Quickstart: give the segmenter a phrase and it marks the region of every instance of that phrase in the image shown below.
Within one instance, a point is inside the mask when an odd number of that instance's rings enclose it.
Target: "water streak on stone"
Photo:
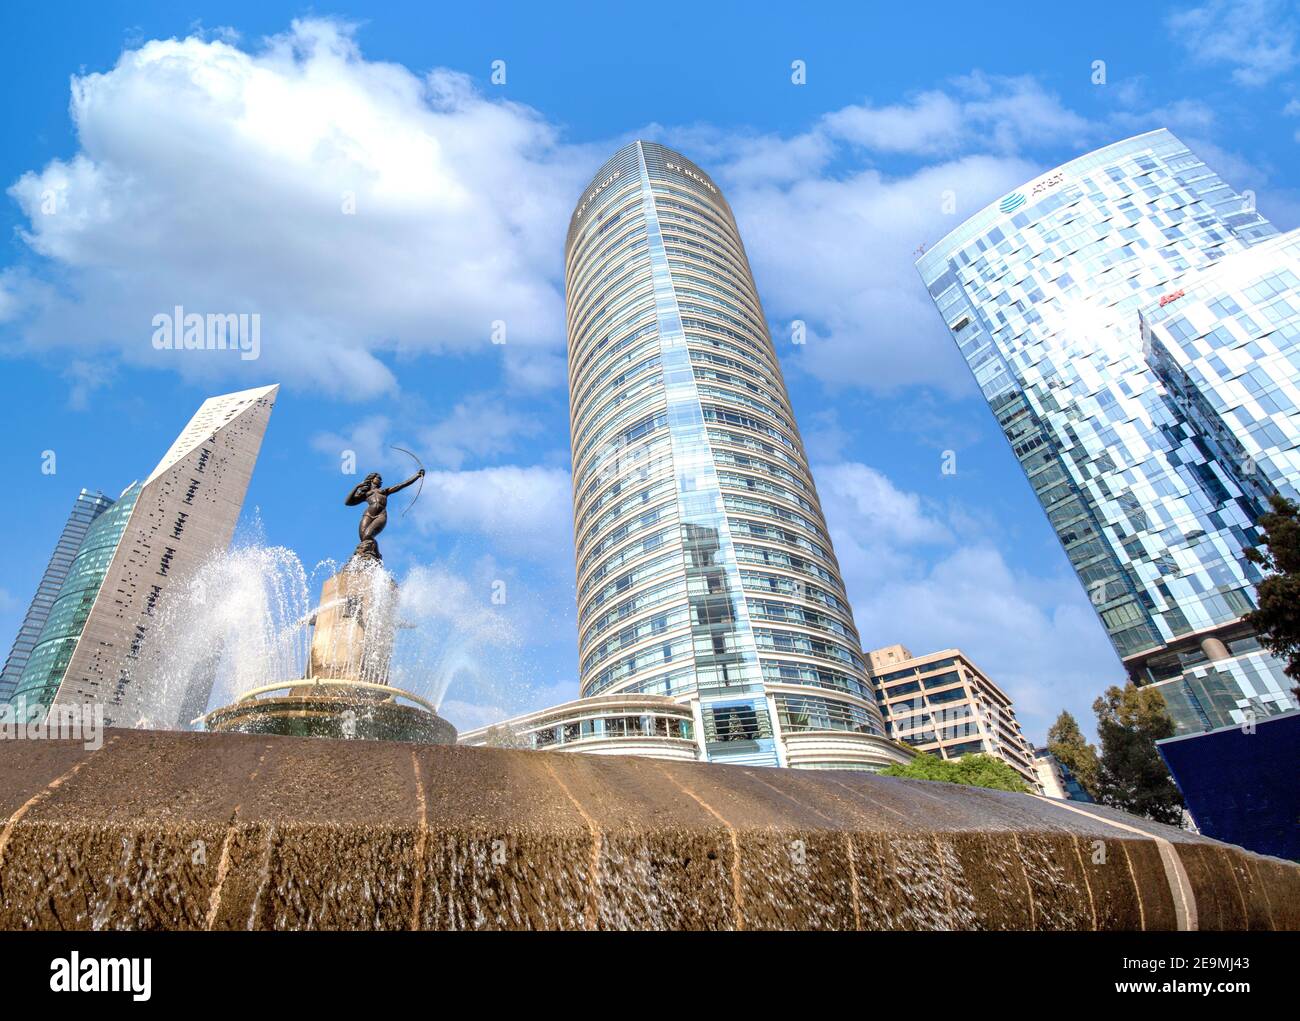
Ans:
[[[1174,929],[1194,923],[1205,929],[1300,929],[1300,867],[1099,807],[1085,810],[1029,796],[859,774],[747,768],[495,749],[134,730],[113,732],[99,753],[60,740],[0,742],[0,928],[500,929],[759,928],[818,929]],[[195,846],[222,849],[213,855],[194,854]]]

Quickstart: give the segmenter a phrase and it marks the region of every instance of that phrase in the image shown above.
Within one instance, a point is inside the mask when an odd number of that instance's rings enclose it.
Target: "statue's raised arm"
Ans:
[[[425,470],[421,467],[418,472],[406,480],[398,484],[383,490],[385,497],[396,493],[403,489],[408,487],[425,476]]]

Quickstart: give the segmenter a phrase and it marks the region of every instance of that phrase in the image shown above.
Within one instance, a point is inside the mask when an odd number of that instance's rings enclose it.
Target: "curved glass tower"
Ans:
[[[801,734],[837,735],[887,761],[902,757],[885,739],[838,566],[739,232],[727,202],[708,174],[687,159],[657,144],[639,141],[620,149],[597,173],[574,211],[566,242],[566,293],[581,693],[585,696],[631,693],[666,695],[697,705],[697,728],[709,760],[798,766],[789,738]]]

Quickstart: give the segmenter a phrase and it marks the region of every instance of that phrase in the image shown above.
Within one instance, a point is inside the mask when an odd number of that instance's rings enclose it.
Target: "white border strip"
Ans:
[[[1155,842],[1159,851],[1174,905],[1178,931],[1194,931],[1198,929],[1198,912],[1194,893],[1185,869],[1172,844],[1168,839],[1106,817],[1098,815],[1062,801],[1034,795],[1040,800],[1113,827],[1130,832]],[[1140,899],[1142,892],[1135,885],[1135,892]]]

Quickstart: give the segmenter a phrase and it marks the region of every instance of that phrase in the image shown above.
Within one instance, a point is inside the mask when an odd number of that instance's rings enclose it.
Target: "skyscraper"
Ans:
[[[1143,312],[1143,339],[1149,361],[1179,407],[1214,446],[1216,457],[1250,488],[1260,506],[1275,491],[1293,500],[1300,500],[1300,229],[1256,244],[1180,281],[1180,286]]]
[[[175,690],[162,690],[167,650],[150,641],[157,616],[172,589],[185,585],[208,556],[229,546],[278,388],[268,386],[206,399],[145,482],[134,482],[88,528],[13,693],[12,702],[38,714],[51,705],[103,705],[106,725],[184,726],[190,704],[207,699],[188,687],[202,684],[202,678],[189,678]]]
[[[1267,499],[1274,491],[1296,501],[1300,487],[1300,231],[1291,231],[1229,256],[1179,281],[1179,287],[1142,312],[1143,343],[1149,362],[1177,408],[1186,416],[1225,475],[1240,488],[1256,516],[1268,509]],[[1184,662],[1167,653],[1156,653],[1138,662],[1148,680],[1158,684],[1182,732],[1220,728],[1292,709],[1291,681],[1280,674],[1281,663],[1260,648],[1249,627],[1242,621],[1211,630],[1202,642],[1204,657]],[[1219,537],[1206,537],[1216,543],[1226,558],[1240,558],[1240,548]],[[1256,530],[1247,532],[1254,543]]]
[[[113,504],[113,500],[101,493],[82,489],[76,499],[20,628],[0,676],[0,703],[6,702],[12,693],[48,618],[52,606],[65,580],[81,542],[92,522],[105,510]]]
[[[881,765],[908,757],[885,736],[831,542],[736,222],[722,193],[707,173],[681,155],[652,142],[636,141],[616,152],[586,187],[570,221],[565,254],[581,694],[664,695],[695,704],[697,735],[709,760],[774,765]]]
[[[1156,321],[1200,271],[1249,251],[1277,234],[1271,224],[1168,131],[1158,130],[1107,146],[1038,177],[974,215],[918,259],[919,270],[1129,673],[1139,683],[1160,683],[1180,731],[1198,729],[1217,714],[1241,722],[1248,715],[1281,711],[1291,703],[1280,662],[1261,652],[1240,618],[1251,609],[1260,571],[1242,555],[1256,541],[1263,486],[1241,476],[1185,400],[1179,401],[1143,341],[1143,313]],[[1195,337],[1199,352],[1215,365],[1240,363],[1251,336],[1212,329]],[[1296,410],[1293,398],[1271,386],[1269,403],[1254,402],[1265,443],[1285,443],[1282,419]],[[1212,660],[1214,680],[1194,694],[1185,681]],[[1293,465],[1282,452],[1270,463]]]

